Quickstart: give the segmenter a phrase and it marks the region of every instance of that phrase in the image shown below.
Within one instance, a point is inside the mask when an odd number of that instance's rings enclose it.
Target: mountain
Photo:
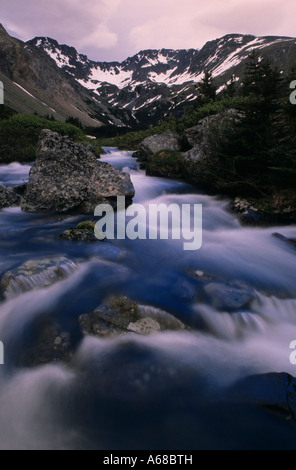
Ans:
[[[132,118],[127,111],[119,109],[111,109],[108,101],[84,87],[71,75],[57,66],[55,62],[41,49],[11,37],[0,24],[0,80],[4,83],[5,95],[5,104],[18,112],[27,113],[37,113],[41,115],[51,115],[60,120],[64,120],[70,116],[77,117],[85,126],[99,126],[103,124],[121,126],[129,125]]]
[[[246,61],[251,51],[258,50],[261,57],[266,57],[283,71],[289,69],[296,61],[296,38],[271,36],[265,37],[257,37],[249,35],[230,34],[206,43],[201,49],[159,50],[144,50],[122,62],[98,62],[91,60],[85,55],[79,54],[75,48],[67,45],[60,45],[56,40],[46,37],[37,37],[25,43],[9,36],[0,24],[0,78],[5,84],[5,103],[20,112],[36,112],[42,115],[49,114],[60,120],[71,116],[79,118],[84,125],[90,126],[143,127],[156,123],[168,115],[183,116],[184,108],[195,101],[198,93],[196,83],[200,81],[206,68],[213,73],[220,92],[232,75],[237,82],[241,80]]]
[[[60,44],[53,39],[40,37],[29,41],[28,45],[33,45],[46,52],[55,62],[59,67],[73,77],[81,85],[94,93],[99,97],[105,99],[114,107],[119,107],[131,112],[138,122],[154,123],[160,118],[170,113],[177,114],[179,109],[183,112],[184,105],[194,101],[197,95],[196,83],[202,78],[205,69],[211,71],[221,90],[232,75],[237,82],[241,79],[245,63],[251,51],[258,50],[261,56],[267,58],[283,70],[288,69],[292,63],[296,63],[296,45],[295,38],[274,36],[258,37],[250,35],[230,34],[221,38],[207,42],[202,49],[176,50],[167,49],[155,50],[144,50],[122,62],[97,62],[90,60],[84,55],[78,53],[75,48]]]

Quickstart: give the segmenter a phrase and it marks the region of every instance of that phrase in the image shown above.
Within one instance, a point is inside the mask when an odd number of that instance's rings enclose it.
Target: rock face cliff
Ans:
[[[68,137],[63,137],[57,133],[47,130],[43,130],[40,136],[37,150],[36,163],[32,168],[22,203],[22,210],[29,212],[60,212],[75,211],[81,213],[93,212],[98,204],[111,200],[118,196],[124,196],[129,200],[133,198],[135,191],[129,175],[118,170],[106,163],[99,162],[91,145],[76,144]]]
[[[110,109],[108,102],[84,87],[72,76],[60,68],[47,53],[31,44],[27,44],[10,36],[0,23],[0,79],[4,84],[5,91],[4,104],[21,113],[36,113],[43,116],[51,115],[58,120],[64,120],[70,116],[78,118],[84,125],[97,127],[103,124],[111,124],[119,126],[128,125],[130,117],[126,111]]]

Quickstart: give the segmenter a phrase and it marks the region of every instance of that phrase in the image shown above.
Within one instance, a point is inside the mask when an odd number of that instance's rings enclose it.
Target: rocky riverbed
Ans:
[[[0,221],[1,239],[0,249],[1,271],[0,338],[5,347],[5,365],[0,367],[0,442],[2,448],[45,449],[139,449],[148,447],[152,449],[291,449],[295,448],[295,366],[290,360],[292,339],[296,341],[295,226],[244,227],[229,209],[229,199],[205,195],[179,179],[147,177],[132,153],[106,149],[107,154],[101,157],[102,164],[110,163],[119,170],[129,174],[135,190],[134,202],[147,207],[151,204],[203,204],[203,246],[196,252],[183,251],[183,240],[107,240],[96,243],[60,238],[61,234],[88,221],[90,216],[74,213],[22,212],[18,206],[2,209]],[[29,177],[30,164],[0,167],[0,185],[8,186],[24,184]]]

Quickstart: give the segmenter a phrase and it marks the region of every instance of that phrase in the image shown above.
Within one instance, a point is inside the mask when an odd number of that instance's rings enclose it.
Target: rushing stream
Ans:
[[[136,190],[134,201],[147,207],[151,203],[203,204],[203,245],[199,251],[183,251],[183,240],[106,240],[102,243],[86,244],[60,240],[59,235],[68,228],[74,226],[86,217],[21,213],[19,207],[1,210],[0,272],[4,273],[29,260],[53,256],[68,258],[79,266],[68,278],[43,289],[27,291],[0,302],[0,338],[5,348],[5,365],[0,366],[0,448],[5,449],[155,449],[292,448],[296,430],[283,420],[256,408],[232,405],[223,401],[223,392],[239,379],[253,374],[271,372],[286,372],[296,376],[296,366],[289,363],[290,342],[296,339],[296,251],[287,244],[271,235],[277,231],[289,238],[295,237],[295,227],[243,228],[227,208],[228,200],[199,193],[181,180],[147,177],[130,153],[109,149],[101,159],[130,173]],[[77,321],[79,315],[92,311],[110,295],[124,295],[144,305],[149,305],[169,312],[192,327],[191,331],[165,332],[145,337],[135,335],[106,339],[79,336]],[[58,364],[24,368],[21,363],[22,351],[29,346],[36,321],[42,316],[54,318],[77,339],[75,356],[68,365]],[[0,184],[7,186],[21,184],[27,180],[30,165],[12,164],[0,167]]]

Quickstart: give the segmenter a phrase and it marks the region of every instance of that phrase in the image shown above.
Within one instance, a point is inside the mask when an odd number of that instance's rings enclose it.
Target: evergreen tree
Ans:
[[[273,158],[271,149],[277,145],[275,141],[277,133],[275,129],[277,125],[277,121],[276,117],[280,107],[280,75],[277,69],[273,68],[269,62],[261,59],[258,53],[252,52],[249,58],[243,79],[242,92],[243,96],[248,98],[244,105],[241,109],[243,117],[229,137],[223,152],[231,163],[231,168],[239,175],[250,175],[258,177],[258,180],[265,178],[267,169],[272,163]]]
[[[273,173],[277,172],[287,184],[287,180],[293,180],[293,185],[295,185],[296,155],[296,105],[290,102],[290,98],[291,92],[296,88],[290,88],[291,83],[296,79],[296,66],[294,65],[286,75],[282,78],[280,86],[280,105],[274,116],[273,129],[273,140],[274,144],[271,153],[271,164]]]
[[[234,74],[232,74],[230,79],[225,83],[225,88],[222,93],[222,96],[229,97],[234,97],[237,91],[237,88]]]
[[[204,76],[198,86],[199,95],[198,100],[198,105],[201,106],[206,104],[212,101],[215,101],[216,97],[216,87],[213,82],[213,78],[211,72],[210,72],[206,69],[204,72]]]
[[[71,124],[81,129],[83,129],[83,126],[79,118],[70,116],[66,119],[66,123]]]

